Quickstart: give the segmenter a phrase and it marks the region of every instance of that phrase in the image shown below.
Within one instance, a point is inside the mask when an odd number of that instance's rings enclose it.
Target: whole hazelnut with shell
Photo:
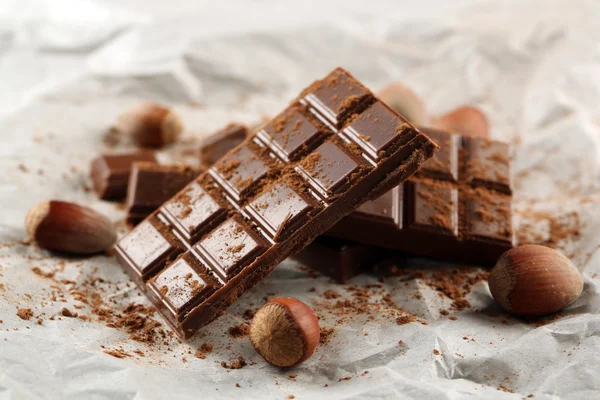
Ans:
[[[268,363],[281,368],[292,367],[308,359],[314,352],[319,342],[320,336],[320,330],[316,314],[311,308],[299,300],[287,297],[282,297],[270,301],[261,307],[255,314],[251,322],[249,335],[251,343],[255,349]]]
[[[392,83],[387,86],[378,93],[378,97],[385,103],[405,118],[414,125],[428,125],[428,118],[424,103],[418,95],[408,87],[400,83]]]
[[[181,135],[183,128],[183,124],[179,115],[169,108],[153,103],[141,103],[119,116],[117,125],[118,129],[126,135],[130,136],[134,143],[141,147],[152,147],[159,148],[176,141]]]
[[[540,245],[522,245],[505,252],[500,258],[491,272],[489,279],[489,285],[491,293],[500,306],[510,313],[521,316],[540,316],[560,311],[576,300],[582,292],[583,286],[582,276],[570,260],[557,251]]]
[[[74,254],[92,254],[107,250],[115,243],[117,236],[114,224],[105,216],[87,207],[64,201],[51,200],[38,203],[31,207],[25,218],[25,227],[30,237],[42,248]]]

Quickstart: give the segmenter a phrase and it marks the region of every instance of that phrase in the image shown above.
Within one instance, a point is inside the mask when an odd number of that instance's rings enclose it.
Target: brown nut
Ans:
[[[461,106],[435,119],[432,123],[432,127],[451,132],[456,132],[464,136],[467,136],[479,138],[485,138],[489,137],[489,124],[486,115],[478,108],[470,106]]]
[[[35,205],[30,209],[25,218],[25,227],[30,236],[43,248],[77,254],[92,254],[107,250],[116,242],[116,229],[109,219],[93,210],[73,203],[58,201],[45,201]]]
[[[298,300],[287,297],[281,297],[268,302],[259,309],[254,316],[250,328],[250,341],[257,352],[269,363],[275,366],[284,368],[294,366],[306,360],[314,353],[320,338],[320,330],[316,314],[310,307]]]
[[[125,134],[130,136],[138,146],[147,147],[161,147],[175,141],[180,137],[183,127],[180,117],[173,111],[163,106],[152,103],[144,103],[134,107],[120,116],[118,123],[118,129]]]
[[[500,257],[489,278],[490,291],[497,302],[508,312],[522,316],[540,316],[560,311],[576,300],[581,293],[583,288],[582,276],[574,265],[567,258],[557,251],[543,246],[535,245],[522,245],[506,252]]]
[[[404,85],[399,83],[394,83],[388,85],[378,93],[378,97],[385,103],[397,112],[414,125],[422,126],[423,125],[427,125],[428,119],[424,104],[419,96],[416,95],[411,89]]]

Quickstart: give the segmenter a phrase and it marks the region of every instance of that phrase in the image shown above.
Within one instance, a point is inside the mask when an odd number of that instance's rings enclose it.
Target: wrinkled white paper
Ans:
[[[153,1],[5,0],[0,9],[0,284],[0,398],[134,398],[138,399],[205,398],[391,398],[461,399],[469,397],[518,399],[533,394],[535,399],[584,399],[600,397],[600,355],[599,241],[600,79],[600,4],[592,1],[574,3],[565,1],[455,2],[436,1],[304,2],[295,5],[271,1],[218,4],[187,1]],[[565,317],[541,327],[508,317],[505,325],[477,310],[497,310],[485,283],[476,284],[469,298],[474,309],[455,313],[456,322],[438,314],[450,302],[419,281],[386,280],[384,286],[396,303],[430,323],[398,325],[388,319],[362,320],[359,316],[336,327],[332,340],[295,371],[296,379],[263,363],[245,338],[231,339],[226,328],[243,321],[240,314],[263,303],[266,293],[296,297],[319,309],[318,293],[330,288],[347,296],[347,288],[322,277],[313,280],[290,259],[202,333],[206,335],[165,350],[130,341],[126,334],[101,323],[68,318],[38,323],[17,318],[16,309],[29,306],[35,314],[56,315],[62,307],[79,304],[67,296],[68,303],[40,301],[52,282],[33,274],[32,267],[52,270],[65,263],[56,278],[81,282],[94,276],[119,284],[108,296],[123,305],[133,301],[148,304],[123,273],[114,258],[60,259],[36,247],[14,244],[25,237],[23,217],[32,204],[52,198],[84,203],[119,221],[124,212],[84,191],[90,160],[103,150],[102,137],[120,112],[139,101],[149,99],[171,104],[186,120],[186,137],[199,137],[233,120],[253,123],[280,110],[302,88],[340,64],[376,91],[390,81],[404,82],[425,99],[429,113],[438,114],[465,103],[479,106],[490,116],[493,138],[514,143],[515,225],[532,225],[526,215],[546,213],[579,220],[581,236],[560,246],[585,274],[584,292]],[[144,351],[147,356],[118,359],[105,354],[102,347]],[[219,363],[240,355],[253,364],[239,370],[225,370]],[[185,143],[160,153],[162,161],[180,160]],[[204,361],[191,355],[205,340],[216,345]],[[351,281],[359,285],[378,282],[376,277],[365,275]],[[321,325],[332,328],[337,318],[324,312]],[[433,261],[410,260],[408,265],[433,268]],[[542,221],[535,229],[542,237],[551,227]],[[498,390],[501,384],[515,393]]]

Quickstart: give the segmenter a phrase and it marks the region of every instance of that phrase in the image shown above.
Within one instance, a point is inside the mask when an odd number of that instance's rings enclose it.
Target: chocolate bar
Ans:
[[[341,239],[323,237],[319,237],[293,257],[307,266],[341,283],[345,282],[384,259],[388,251],[377,247],[357,243]],[[208,170],[220,158],[243,141],[248,134],[248,127],[233,122],[223,129],[216,132],[202,141],[199,151],[199,156],[202,166]]]
[[[200,160],[201,166],[206,169],[210,167],[230,150],[240,144],[245,139],[248,134],[248,128],[242,124],[232,123],[221,130],[216,132],[202,140],[200,146],[198,155]]]
[[[186,338],[225,312],[229,306],[271,272],[282,260],[299,251],[366,200],[374,188],[393,187],[416,172],[438,147],[432,141],[384,104],[347,72],[338,68],[323,79],[312,84],[290,106],[225,156],[116,244],[117,258],[123,267],[157,307],[178,334]]]
[[[156,163],[156,159],[153,152],[133,152],[135,153],[117,154],[108,154],[102,155],[92,161],[90,174],[92,181],[94,190],[97,194],[99,198],[106,200],[119,200],[125,198],[132,165],[135,162],[151,162]]]
[[[344,283],[355,276],[371,268],[376,264],[384,260],[389,254],[389,250],[383,249],[378,247],[352,242],[347,240],[320,236],[293,257],[306,266],[321,273],[335,280],[339,283]]]
[[[200,171],[189,166],[171,165],[159,165],[154,163],[144,162],[137,162],[133,164],[129,181],[126,201],[127,213],[126,221],[128,224],[135,225],[144,219],[181,190],[189,183],[198,176]]]
[[[501,254],[513,246],[510,171],[509,146],[504,143],[485,139],[464,137],[432,129],[421,129],[433,140],[440,145],[440,149],[432,159],[426,162],[421,170],[413,177],[377,199],[364,204],[329,230],[326,235],[407,252],[414,254],[450,260],[487,264],[493,264]]]

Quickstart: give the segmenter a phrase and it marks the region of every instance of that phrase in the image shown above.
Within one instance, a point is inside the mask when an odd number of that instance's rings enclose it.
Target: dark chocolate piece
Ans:
[[[242,124],[232,123],[221,130],[216,132],[205,138],[201,142],[199,150],[199,157],[201,165],[204,169],[208,169],[210,167],[221,158],[229,151],[240,144],[245,139],[248,134],[248,128]]]
[[[126,203],[127,211],[126,222],[132,225],[135,225],[144,219],[181,190],[195,178],[199,175],[199,171],[190,167],[175,165],[159,165],[154,163],[142,162],[137,162],[133,164],[128,187]]]
[[[426,256],[450,260],[487,264],[493,264],[501,254],[513,246],[511,199],[509,145],[486,139],[464,137],[431,129],[422,129],[441,147],[435,156],[424,164],[423,168],[412,178],[375,200],[367,202],[337,224],[326,235]]]
[[[436,145],[393,111],[382,104],[363,86],[344,70],[336,69],[323,80],[315,82],[295,102],[256,133],[248,138],[139,225],[116,245],[116,254],[123,267],[160,310],[177,333],[186,338],[225,312],[230,305],[267,275],[284,259],[300,250],[367,199],[373,188],[397,184],[412,175],[436,151]],[[286,140],[300,138],[302,143],[286,144]],[[370,118],[376,111],[379,119]]]
[[[93,187],[99,198],[106,200],[120,200],[126,197],[131,168],[134,162],[148,162],[157,163],[154,152],[133,152],[135,153],[117,154],[110,154],[102,155],[92,161],[91,168],[91,176]]]
[[[294,256],[294,258],[309,267],[335,280],[340,283],[344,283],[355,276],[371,268],[376,264],[384,260],[389,253],[389,250],[335,238],[321,236],[316,239],[308,246]]]

